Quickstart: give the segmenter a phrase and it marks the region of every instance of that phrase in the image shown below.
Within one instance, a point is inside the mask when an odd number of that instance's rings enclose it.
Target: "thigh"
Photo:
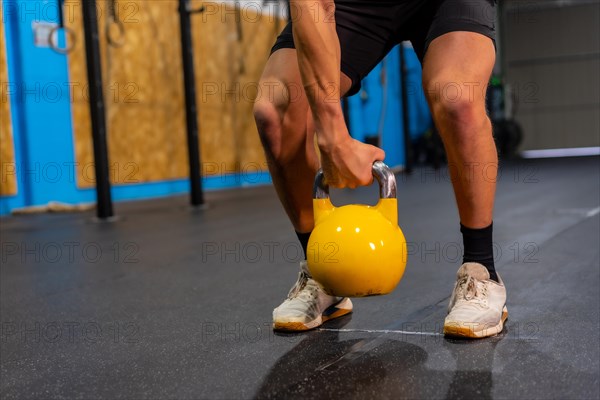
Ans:
[[[257,101],[268,102],[275,106],[280,115],[290,112],[296,115],[306,115],[308,108],[308,102],[304,92],[295,49],[283,48],[279,51],[273,52],[270,56],[266,64],[259,82],[259,90],[257,96]]]
[[[496,33],[495,27],[496,13],[496,0],[430,0],[430,6],[423,15],[423,21],[414,30],[410,38],[417,53],[422,61],[423,61],[431,43],[440,36],[453,32],[467,32],[476,33],[484,36],[490,39],[494,46]]]
[[[292,110],[296,109],[300,112],[306,112],[308,109],[308,102],[304,91],[298,64],[297,54],[294,48],[282,46],[273,50],[266,64],[259,82],[259,91],[257,100],[267,101],[275,105],[280,112],[286,111],[291,108]],[[348,92],[352,83],[351,79],[344,73],[340,71],[340,80],[342,93]]]
[[[487,87],[495,61],[495,48],[490,38],[475,32],[458,31],[446,33],[434,39],[429,46],[423,62],[423,84],[425,92],[430,102],[439,100],[449,103],[472,103],[484,110]]]

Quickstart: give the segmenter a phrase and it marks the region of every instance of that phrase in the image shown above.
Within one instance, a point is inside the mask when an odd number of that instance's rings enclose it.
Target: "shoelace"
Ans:
[[[299,274],[297,281],[288,294],[288,299],[299,298],[303,300],[307,300],[314,295],[316,288],[311,285],[311,286],[307,288],[309,277],[307,273],[302,270]],[[309,290],[302,290],[306,288]]]
[[[466,301],[472,304],[477,304],[483,306],[487,306],[487,286],[482,282],[475,279],[470,275],[462,278],[458,283],[458,290],[459,294],[458,301]]]

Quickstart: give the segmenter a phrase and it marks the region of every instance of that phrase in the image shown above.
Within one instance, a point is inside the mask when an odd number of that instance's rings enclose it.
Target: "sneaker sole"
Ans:
[[[304,323],[300,322],[280,322],[274,321],[273,326],[273,330],[294,332],[305,331],[318,327],[328,320],[334,319],[348,314],[352,312],[353,306],[351,301],[349,298],[345,298],[327,308],[322,314],[312,321]]]
[[[493,336],[499,334],[503,329],[504,324],[507,319],[508,315],[507,307],[504,305],[501,318],[499,322],[496,326],[490,327],[486,327],[482,329],[476,331],[471,327],[466,324],[463,326],[455,324],[444,325],[443,334],[449,336],[467,338],[483,338]]]

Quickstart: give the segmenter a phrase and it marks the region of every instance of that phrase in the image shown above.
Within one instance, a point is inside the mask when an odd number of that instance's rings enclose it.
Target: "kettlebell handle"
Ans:
[[[372,173],[379,185],[380,199],[396,198],[397,194],[397,189],[395,176],[389,167],[381,161],[377,161],[373,164]],[[313,188],[313,199],[325,199],[329,198],[329,187],[324,182],[324,175],[322,169],[319,169],[316,175]]]

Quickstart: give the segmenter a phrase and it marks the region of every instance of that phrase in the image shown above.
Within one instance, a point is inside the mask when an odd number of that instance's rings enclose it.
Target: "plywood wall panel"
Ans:
[[[144,182],[184,178],[188,176],[185,122],[185,114],[179,28],[178,2],[173,0],[155,1],[127,1],[118,6],[120,18],[124,20],[126,40],[122,47],[109,47],[104,32],[106,17],[106,2],[98,1],[101,32],[101,44],[108,129],[109,157],[112,167],[120,173],[112,174],[114,183]],[[203,171],[218,174],[236,171],[256,170],[256,166],[267,167],[252,116],[253,87],[259,78],[276,35],[274,18],[267,16],[261,18],[251,11],[245,10],[241,18],[242,36],[240,40],[232,5],[217,5],[210,3],[212,13],[192,15],[192,21],[199,115],[201,158],[204,165]],[[74,90],[73,103],[73,117],[76,158],[78,162],[78,186],[83,187],[94,186],[93,180],[83,174],[85,166],[93,162],[88,104],[84,95]],[[71,80],[87,85],[84,44],[79,40],[69,58]],[[78,6],[68,8],[76,11],[67,20],[79,38],[83,37],[80,10],[81,5],[77,1]],[[193,0],[192,7],[199,7],[203,2]],[[132,164],[137,172],[131,176]]]

